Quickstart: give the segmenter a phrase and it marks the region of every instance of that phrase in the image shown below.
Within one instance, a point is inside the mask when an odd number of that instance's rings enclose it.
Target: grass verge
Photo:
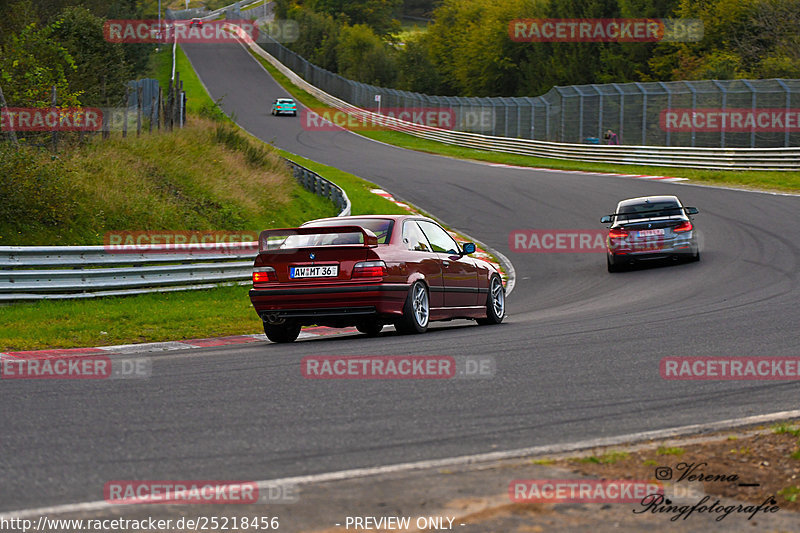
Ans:
[[[3,320],[0,324],[0,352],[52,348],[67,348],[175,340],[257,333],[261,332],[261,321],[253,310],[247,295],[248,286],[226,286],[207,290],[183,291],[84,300],[44,301],[2,307]]]
[[[419,138],[402,132],[369,130],[357,132],[365,137],[413,150],[458,158],[513,165],[593,172],[656,175],[688,178],[694,182],[713,185],[785,192],[800,192],[800,172],[740,171],[722,171],[636,165],[620,165],[563,160],[493,152],[455,146]],[[296,86],[265,59],[250,51],[251,55],[262,64],[273,77],[295,98],[307,107],[318,109],[331,109],[310,94]]]
[[[0,192],[0,245],[79,245],[102,244],[105,232],[128,230],[162,231],[207,230],[258,232],[266,227],[297,224],[312,218],[336,215],[336,209],[333,203],[305,190],[296,182],[276,151],[246,138],[230,125],[193,116],[184,129],[137,137],[100,139],[54,158],[38,149],[2,149]]]

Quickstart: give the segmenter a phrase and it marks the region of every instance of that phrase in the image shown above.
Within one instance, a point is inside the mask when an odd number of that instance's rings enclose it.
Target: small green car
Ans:
[[[289,114],[296,117],[297,111],[296,104],[293,99],[289,98],[280,98],[276,99],[272,106],[271,113],[272,115]]]

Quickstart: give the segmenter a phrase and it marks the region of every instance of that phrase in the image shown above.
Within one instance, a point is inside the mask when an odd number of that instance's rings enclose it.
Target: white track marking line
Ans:
[[[704,432],[718,431],[738,427],[800,417],[800,410],[792,410],[708,423],[691,425],[573,442],[523,448],[512,450],[460,456],[441,459],[421,461],[376,467],[353,469],[326,473],[259,481],[255,482],[259,489],[280,485],[305,485],[316,483],[343,480],[394,473],[436,468],[468,465],[478,463],[511,459],[530,456],[561,453],[593,448],[630,443],[653,439],[661,439]],[[81,512],[94,512],[112,508],[118,510],[132,505],[123,505],[111,504],[105,501],[95,501],[29,509],[0,513],[0,520],[9,520],[13,518],[29,518],[44,515]]]

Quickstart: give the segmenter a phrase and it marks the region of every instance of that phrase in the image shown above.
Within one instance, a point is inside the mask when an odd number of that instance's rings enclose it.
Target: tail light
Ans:
[[[354,265],[352,277],[381,277],[387,275],[387,268],[385,262],[381,260],[382,261],[373,261],[359,262]]]
[[[677,233],[690,231],[694,228],[690,221],[684,221],[679,225],[673,228],[673,232]]]
[[[277,282],[278,280],[276,272],[274,268],[269,266],[265,267],[258,267],[254,268],[252,275],[252,279],[253,283]]]
[[[609,229],[609,235],[608,233],[609,238],[624,238],[628,236],[628,232],[626,229],[622,228],[613,228]]]

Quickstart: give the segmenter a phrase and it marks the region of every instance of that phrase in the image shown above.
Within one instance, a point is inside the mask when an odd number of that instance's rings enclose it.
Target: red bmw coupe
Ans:
[[[298,336],[302,326],[314,324],[335,327],[355,326],[359,331],[371,336],[378,335],[385,324],[394,324],[399,333],[423,333],[431,321],[472,318],[481,324],[498,324],[503,321],[505,293],[499,272],[489,263],[468,256],[476,250],[472,242],[460,246],[436,221],[417,215],[372,215],[330,218],[310,221],[297,228],[265,230],[259,235],[259,252],[254,264],[250,300],[263,322],[266,336],[274,342],[293,342]]]

